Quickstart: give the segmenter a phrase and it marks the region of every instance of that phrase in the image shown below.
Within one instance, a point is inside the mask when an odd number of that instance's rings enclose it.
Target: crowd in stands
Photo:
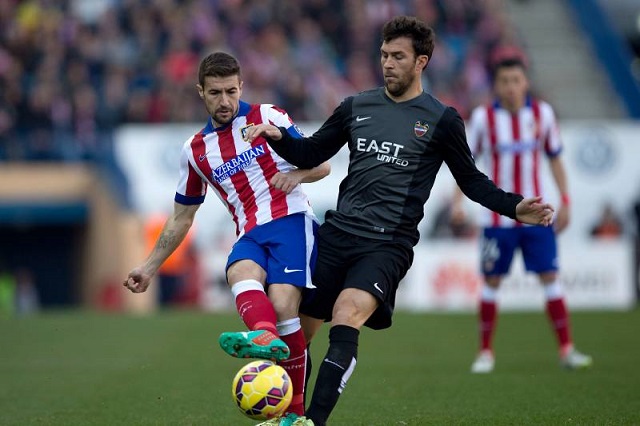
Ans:
[[[472,107],[487,100],[489,89],[487,66],[499,46],[518,44],[500,0],[80,0],[9,0],[0,2],[0,160],[52,160],[75,161],[98,159],[110,147],[113,129],[125,123],[204,122],[206,115],[194,87],[199,60],[214,50],[225,50],[237,56],[243,65],[244,99],[250,102],[270,102],[285,108],[296,121],[324,120],[344,97],[381,84],[379,65],[380,28],[388,18],[401,14],[415,15],[433,26],[437,35],[436,51],[424,76],[426,88],[445,102],[455,106],[465,118]]]

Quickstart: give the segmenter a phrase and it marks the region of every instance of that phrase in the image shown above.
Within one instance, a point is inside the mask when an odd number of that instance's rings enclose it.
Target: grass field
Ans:
[[[552,334],[543,313],[501,314],[496,341],[497,363],[495,373],[484,376],[471,375],[468,371],[476,347],[475,318],[471,315],[428,315],[396,314],[394,327],[382,332],[363,331],[357,367],[330,421],[334,425],[640,425],[640,310],[629,312],[577,312],[573,314],[574,336],[582,350],[595,356],[593,370],[569,373],[559,368]],[[251,425],[257,423],[242,416],[231,402],[230,381],[243,362],[226,356],[217,346],[217,335],[222,331],[242,328],[236,314],[221,315],[192,312],[169,312],[144,318],[76,312],[58,312],[27,318],[0,319],[0,425]],[[326,350],[326,331],[316,339],[312,352],[316,366]]]

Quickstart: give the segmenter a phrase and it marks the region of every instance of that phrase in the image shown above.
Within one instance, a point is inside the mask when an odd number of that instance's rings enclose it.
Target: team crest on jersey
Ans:
[[[429,127],[428,123],[421,121],[417,121],[414,126],[414,132],[417,137],[421,137],[425,135],[429,129]]]
[[[250,127],[254,126],[254,123],[250,123],[240,129],[240,130],[243,140],[247,142],[247,131]]]

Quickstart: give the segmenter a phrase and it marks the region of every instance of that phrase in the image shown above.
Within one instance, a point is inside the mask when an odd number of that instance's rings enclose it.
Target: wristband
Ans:
[[[568,194],[562,194],[561,197],[561,204],[566,206],[570,205],[570,198]]]

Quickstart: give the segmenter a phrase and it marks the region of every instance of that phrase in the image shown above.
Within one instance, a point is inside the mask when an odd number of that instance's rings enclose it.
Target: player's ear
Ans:
[[[416,67],[417,71],[422,72],[427,67],[429,60],[429,56],[425,55],[419,55],[417,58],[416,63]]]
[[[201,99],[204,99],[204,91],[203,87],[199,84],[196,84],[196,87],[199,95]]]

